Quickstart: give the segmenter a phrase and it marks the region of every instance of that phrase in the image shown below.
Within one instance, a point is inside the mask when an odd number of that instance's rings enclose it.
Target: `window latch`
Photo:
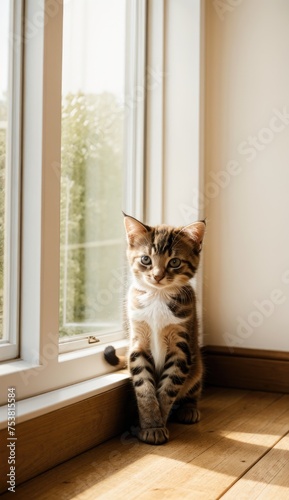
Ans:
[[[88,343],[90,344],[100,342],[100,339],[99,339],[94,336],[88,336]]]

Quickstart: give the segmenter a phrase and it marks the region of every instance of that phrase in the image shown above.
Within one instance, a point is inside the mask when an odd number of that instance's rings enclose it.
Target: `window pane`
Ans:
[[[5,194],[6,172],[7,133],[8,127],[8,89],[9,61],[9,38],[10,14],[11,0],[0,0],[0,339],[2,339],[4,335],[3,328],[3,313],[4,291],[4,258],[5,236],[5,204],[6,198]]]
[[[62,111],[61,207],[60,329],[60,337],[87,332],[111,332],[121,328],[122,307],[121,303],[123,274],[122,214],[124,155],[123,136],[124,108],[126,0],[71,0],[64,4]]]

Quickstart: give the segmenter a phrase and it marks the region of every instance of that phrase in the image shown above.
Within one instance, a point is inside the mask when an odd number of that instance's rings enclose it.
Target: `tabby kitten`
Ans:
[[[167,442],[169,435],[166,423],[173,408],[177,421],[187,424],[199,422],[200,414],[197,404],[202,384],[202,362],[198,342],[198,329],[195,294],[190,282],[198,267],[205,228],[205,222],[201,221],[177,228],[164,225],[153,227],[144,224],[126,214],[124,220],[128,243],[127,254],[133,275],[133,282],[128,292],[127,311],[130,334],[130,346],[128,356],[128,363],[136,396],[140,423],[138,438],[147,443],[158,445]],[[105,359],[113,365],[120,364],[120,359],[116,356],[114,348],[110,347],[105,350]]]

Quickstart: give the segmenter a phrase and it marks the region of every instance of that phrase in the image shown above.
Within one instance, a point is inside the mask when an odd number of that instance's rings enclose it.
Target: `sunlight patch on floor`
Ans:
[[[231,432],[229,433],[224,431],[220,431],[220,435],[224,437],[229,440],[237,441],[243,443],[247,443],[253,445],[258,445],[267,444],[268,440],[273,442],[277,440],[278,436],[271,434],[260,433],[260,434],[244,432]]]

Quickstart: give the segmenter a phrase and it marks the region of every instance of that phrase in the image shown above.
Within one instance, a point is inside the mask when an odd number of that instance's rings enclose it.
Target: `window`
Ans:
[[[123,337],[122,324],[124,285],[127,280],[123,236],[122,209],[142,215],[143,195],[143,147],[145,84],[145,42],[144,23],[145,1],[135,2],[126,0],[92,1],[81,2],[74,0],[64,5],[63,17],[62,100],[61,185],[60,250],[60,289],[59,316],[60,352],[91,346],[96,342],[110,342]]]
[[[0,154],[0,298],[0,360],[18,356],[18,295],[19,271],[18,267],[19,261],[19,213],[20,145],[20,106],[21,84],[21,2],[12,2],[8,0],[0,0],[1,13],[0,20]]]
[[[73,0],[63,5],[62,116],[61,168],[60,269],[60,337],[62,341],[76,334],[95,334],[101,338],[105,333],[122,332],[122,315],[121,298],[123,294],[124,268],[122,209],[124,205],[125,135],[126,22],[127,0],[86,0],[81,2]]]
[[[121,301],[124,266],[122,209],[142,218],[143,192],[146,0],[72,0],[65,2],[54,0],[25,0],[22,14],[19,1],[11,2],[0,0],[1,24],[14,22],[5,31],[13,34],[13,47],[6,41],[10,71],[6,70],[8,80],[7,137],[2,143],[6,147],[5,176],[5,230],[4,281],[9,284],[9,291],[4,293],[4,310],[9,309],[9,331],[10,341],[3,335],[6,344],[18,345],[10,332],[20,332],[19,359],[0,365],[1,387],[12,383],[17,386],[18,400],[108,373],[112,369],[103,360],[103,344],[113,341],[124,350],[127,342],[121,327]],[[19,194],[20,166],[20,142],[23,146],[21,152],[21,211]],[[21,260],[19,256],[19,213],[21,213]],[[5,359],[17,358],[18,350],[5,353]],[[23,84],[21,80],[22,38],[24,55]],[[20,94],[23,100],[23,117],[20,121]],[[18,290],[22,307],[18,315]],[[0,98],[4,100],[5,87],[3,83]],[[13,135],[13,148],[11,147],[10,130]],[[2,405],[5,401],[5,394],[0,396]],[[14,7],[13,16],[7,6]]]

